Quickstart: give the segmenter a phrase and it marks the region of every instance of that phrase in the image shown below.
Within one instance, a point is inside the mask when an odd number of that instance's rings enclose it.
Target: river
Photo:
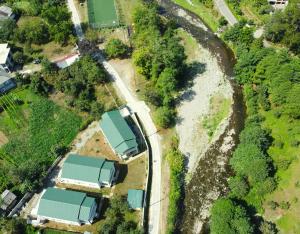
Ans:
[[[198,42],[203,47],[209,50],[211,54],[217,58],[218,64],[229,79],[233,90],[233,96],[232,113],[230,117],[229,123],[226,129],[219,139],[212,144],[198,163],[190,181],[185,187],[185,194],[179,226],[179,232],[184,233],[209,233],[208,216],[209,208],[214,200],[227,193],[228,189],[227,181],[232,173],[228,164],[229,158],[238,142],[238,138],[239,134],[243,128],[246,115],[245,112],[246,109],[243,101],[242,90],[232,78],[233,74],[233,68],[235,61],[233,52],[227,47],[225,43],[214,34],[201,20],[198,16],[178,6],[169,0],[161,0],[159,3],[161,7],[161,14],[168,18],[176,21],[178,25],[191,34]],[[223,147],[229,144],[229,148],[225,151]]]

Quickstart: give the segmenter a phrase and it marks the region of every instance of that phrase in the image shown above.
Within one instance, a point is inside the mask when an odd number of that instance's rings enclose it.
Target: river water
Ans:
[[[229,124],[225,131],[220,137],[208,150],[200,160],[190,182],[186,185],[184,201],[182,205],[183,212],[181,214],[178,232],[185,233],[209,233],[209,228],[208,221],[209,209],[213,201],[219,197],[227,193],[228,189],[227,181],[232,173],[228,164],[229,158],[238,142],[238,137],[240,132],[243,128],[246,115],[241,88],[236,83],[232,78],[233,74],[233,68],[235,61],[233,52],[210,30],[206,27],[199,17],[192,13],[185,10],[168,0],[161,0],[159,3],[161,7],[161,14],[164,16],[177,22],[177,24],[188,32],[205,48],[209,50],[211,54],[217,58],[219,65],[225,74],[230,80],[234,92],[233,97],[232,114],[230,118]]]

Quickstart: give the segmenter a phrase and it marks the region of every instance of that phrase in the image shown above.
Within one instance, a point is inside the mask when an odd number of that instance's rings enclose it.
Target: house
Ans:
[[[135,210],[139,210],[143,208],[144,204],[144,192],[143,190],[129,189],[128,192],[127,201],[130,208]]]
[[[107,141],[114,152],[123,159],[125,159],[133,155],[138,153],[138,146],[137,142],[136,137],[126,121],[121,115],[117,109],[113,111],[107,112],[103,114],[100,122],[100,126],[103,133]]]
[[[75,225],[87,224],[91,224],[96,216],[97,204],[95,198],[89,197],[85,193],[67,190],[55,188],[47,188],[43,193],[38,205],[37,218],[39,221],[46,220]]]
[[[0,69],[0,95],[7,92],[8,91],[13,88],[16,87],[16,84],[12,78],[11,78],[9,74],[4,71],[5,70]]]
[[[281,9],[285,8],[288,4],[288,0],[268,0],[268,3],[274,7],[276,9]]]
[[[99,188],[102,186],[110,187],[112,185],[116,178],[117,171],[115,166],[115,162],[109,161],[103,158],[83,156],[75,154],[70,154],[63,164],[61,172],[59,176],[59,181],[62,183],[74,184],[89,187],[95,188]]]
[[[0,7],[0,20],[4,20],[9,18],[14,19],[15,15],[13,12],[12,8],[11,8],[7,6],[3,5],[1,6]]]
[[[17,202],[17,198],[16,195],[8,190],[5,190],[1,195],[1,208],[2,212],[6,213],[10,211],[16,203]]]
[[[7,43],[3,43],[5,44],[0,44],[0,69],[2,69],[6,71],[7,72],[11,72],[11,69],[12,71],[14,65],[12,57],[12,54],[10,48],[9,48]]]

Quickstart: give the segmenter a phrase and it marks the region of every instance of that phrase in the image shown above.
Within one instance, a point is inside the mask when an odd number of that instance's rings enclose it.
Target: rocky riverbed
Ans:
[[[235,60],[232,52],[214,33],[210,31],[196,15],[181,8],[169,0],[160,0],[163,16],[174,20],[181,27],[192,35],[197,41],[203,57],[199,54],[199,61],[204,63],[206,67],[206,71],[195,78],[191,91],[193,97],[182,101],[178,108],[180,118],[177,125],[177,129],[181,143],[180,148],[183,153],[187,155],[189,171],[193,171],[189,181],[185,187],[185,195],[182,215],[179,228],[182,233],[206,233],[209,227],[208,220],[212,203],[220,196],[226,193],[228,189],[227,181],[231,174],[230,168],[228,165],[229,159],[238,141],[238,136],[244,125],[245,111],[241,89],[235,82],[232,76]],[[226,96],[231,96],[232,101],[231,110],[228,118],[223,120],[210,143],[205,145],[207,139],[197,126],[199,126],[199,118],[209,111],[209,100],[212,95],[221,91]]]

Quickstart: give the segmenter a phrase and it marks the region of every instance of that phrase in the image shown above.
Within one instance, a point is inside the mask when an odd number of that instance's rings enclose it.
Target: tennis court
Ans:
[[[89,23],[91,27],[95,28],[110,27],[114,27],[119,25],[119,23],[114,0],[88,0],[88,13]]]

